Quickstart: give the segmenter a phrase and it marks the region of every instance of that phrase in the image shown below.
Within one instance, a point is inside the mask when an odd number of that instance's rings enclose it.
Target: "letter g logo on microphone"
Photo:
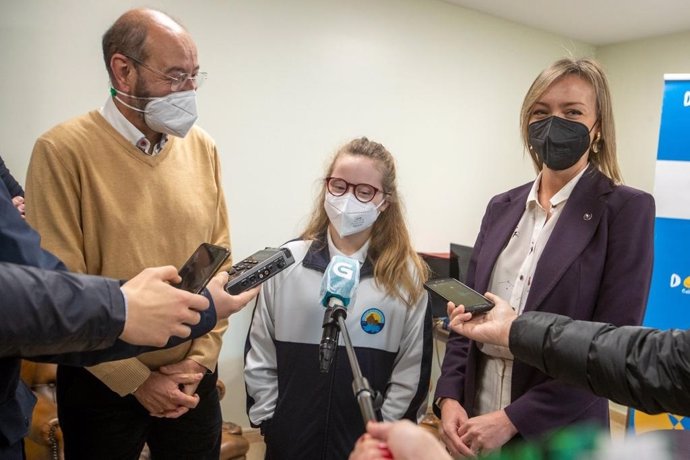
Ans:
[[[320,294],[322,301],[322,305],[327,306],[333,297],[341,300],[344,306],[348,305],[359,282],[360,269],[359,262],[351,258],[335,255],[331,260],[326,269],[322,280]]]
[[[333,265],[333,272],[338,275],[348,280],[352,280],[353,276],[353,271],[351,263],[342,262],[338,262]]]

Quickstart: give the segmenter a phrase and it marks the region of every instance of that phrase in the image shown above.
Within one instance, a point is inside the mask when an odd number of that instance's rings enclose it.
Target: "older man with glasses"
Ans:
[[[206,76],[199,68],[196,45],[186,29],[164,13],[149,9],[134,9],[123,14],[102,37],[103,54],[112,87],[104,107],[56,126],[36,141],[27,177],[27,219],[43,237],[44,246],[59,256],[72,271],[127,279],[148,266],[165,265],[180,266],[202,241],[229,247],[228,221],[216,145],[208,134],[194,125],[197,118],[196,95]],[[174,348],[87,368],[58,368],[58,405],[67,458],[137,458],[146,441],[154,458],[218,458],[222,419],[216,386],[216,365],[226,321],[204,337]],[[202,372],[204,376],[200,383],[178,386],[173,374]]]

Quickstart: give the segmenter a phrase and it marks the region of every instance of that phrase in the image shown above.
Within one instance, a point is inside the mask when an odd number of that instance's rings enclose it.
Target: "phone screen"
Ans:
[[[202,243],[182,267],[178,272],[182,280],[176,287],[194,293],[200,293],[213,276],[230,255],[230,251],[225,248],[207,243]]]
[[[494,304],[484,296],[473,290],[459,281],[453,278],[446,278],[427,282],[425,286],[438,294],[447,300],[452,302],[456,305],[463,304],[466,312],[476,313],[485,312],[493,308]]]

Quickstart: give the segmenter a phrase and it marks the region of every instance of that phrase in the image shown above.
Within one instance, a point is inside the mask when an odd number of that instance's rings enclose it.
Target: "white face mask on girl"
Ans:
[[[197,119],[196,90],[174,92],[162,97],[139,97],[128,94],[112,88],[111,93],[117,100],[130,109],[143,113],[145,122],[154,131],[168,134],[179,137],[184,137],[192,127]],[[149,100],[144,109],[137,108],[124,102],[117,94],[121,94],[129,98],[143,100]]]
[[[347,193],[341,196],[335,196],[326,192],[324,203],[325,210],[331,223],[339,234],[341,238],[358,233],[369,228],[374,224],[380,213],[379,208],[386,200],[382,200],[377,206],[372,202],[363,203],[356,199],[352,193]]]

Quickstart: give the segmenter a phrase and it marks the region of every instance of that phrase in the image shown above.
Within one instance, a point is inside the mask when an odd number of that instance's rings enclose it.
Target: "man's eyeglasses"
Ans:
[[[354,195],[357,200],[363,203],[367,203],[373,200],[377,193],[381,192],[385,195],[389,194],[369,184],[362,183],[358,184],[353,184],[344,180],[344,179],[333,177],[327,177],[325,180],[328,192],[335,196],[343,196],[351,188],[353,189]]]
[[[178,73],[173,75],[169,75],[159,70],[152,68],[140,60],[131,56],[123,54],[124,56],[150,71],[169,80],[171,85],[171,91],[175,92],[183,89],[186,85],[188,81],[192,81],[195,90],[199,88],[207,78],[207,72],[199,72],[195,75],[184,73]]]

